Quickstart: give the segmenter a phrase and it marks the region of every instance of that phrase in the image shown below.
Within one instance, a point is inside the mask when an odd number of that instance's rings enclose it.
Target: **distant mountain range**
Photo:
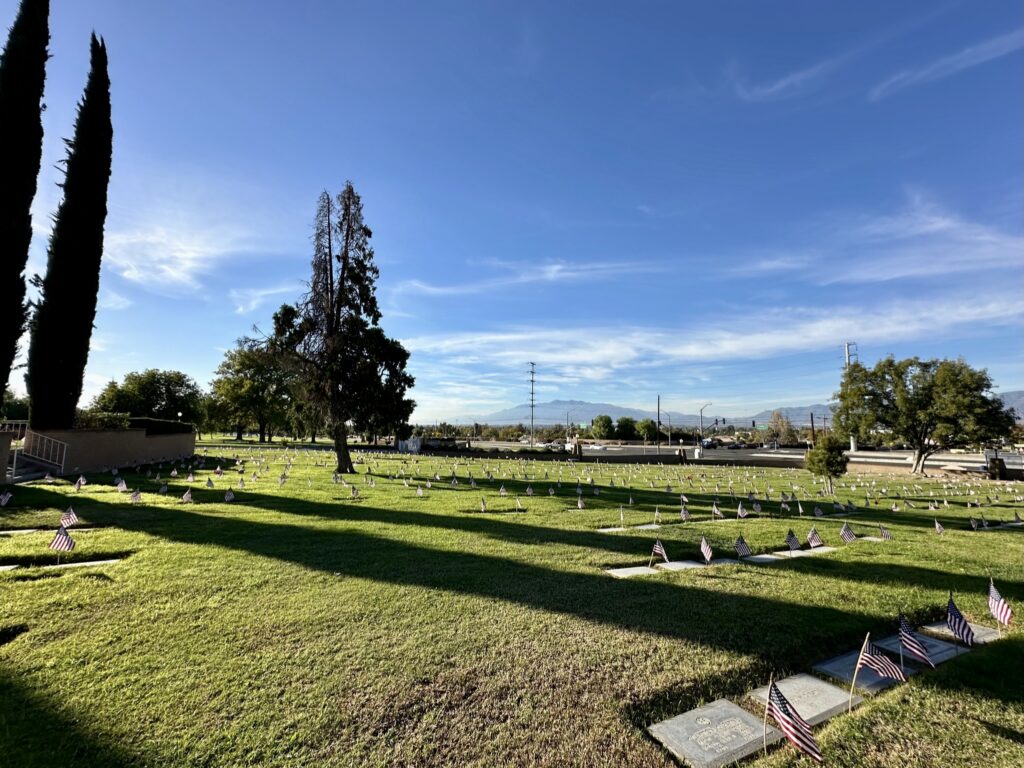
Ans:
[[[572,423],[590,423],[597,415],[608,415],[614,421],[623,416],[637,419],[656,418],[656,411],[625,407],[607,403],[597,403],[575,400],[555,400],[536,404],[534,412],[534,424],[545,425]],[[818,425],[824,417],[832,418],[831,405],[819,403],[805,406],[783,407],[761,411],[750,415],[725,415],[721,413],[705,411],[704,424],[714,423],[716,418],[729,424],[748,425],[752,422],[765,423],[770,419],[773,410],[778,410],[796,426],[810,425],[812,412]],[[527,403],[485,415],[474,417],[474,421],[493,425],[516,424],[530,424],[530,408]],[[671,422],[672,426],[695,426],[699,424],[699,415],[663,410],[661,416],[663,425]],[[1006,405],[1015,409],[1019,420],[1024,419],[1024,390],[998,393]]]

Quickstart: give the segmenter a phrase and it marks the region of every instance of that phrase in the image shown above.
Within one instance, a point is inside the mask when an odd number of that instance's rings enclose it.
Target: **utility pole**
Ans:
[[[530,368],[530,401],[531,419],[530,442],[531,449],[534,445],[534,421],[535,399],[535,362],[529,362]]]
[[[856,342],[844,342],[844,354],[845,360],[844,371],[850,368],[852,356],[853,361],[857,361]],[[850,452],[857,451],[856,435],[850,434]],[[851,346],[853,350],[851,354]]]
[[[660,456],[660,437],[661,433],[660,431],[661,427],[660,414],[660,393],[657,397],[657,413],[656,436],[656,453]]]
[[[811,440],[812,446],[816,443],[815,425],[814,422],[814,416],[813,411],[810,415],[811,422],[812,442]]]
[[[701,447],[702,447],[703,437],[703,410],[713,404],[709,402],[702,406],[699,410],[699,430]]]

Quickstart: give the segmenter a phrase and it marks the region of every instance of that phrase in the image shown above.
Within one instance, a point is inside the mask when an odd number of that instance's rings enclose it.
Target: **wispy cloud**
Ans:
[[[941,333],[983,321],[1000,324],[1019,323],[1024,316],[1024,297],[994,294],[983,300],[956,295],[928,301],[903,301],[875,306],[839,306],[815,311],[789,307],[761,313],[755,320],[740,318],[686,329],[641,327],[625,328],[517,328],[508,330],[408,338],[402,341],[413,353],[459,365],[479,365],[504,368],[522,368],[524,360],[533,360],[557,374],[585,380],[600,380],[619,369],[633,368],[639,363],[661,365],[698,362],[755,359],[835,347],[845,338],[856,337],[860,343],[877,343],[918,338],[926,334]]]
[[[966,219],[947,210],[920,192],[913,192],[905,208],[895,214],[869,216],[838,231],[833,250],[840,257],[826,270],[819,272],[822,284],[880,282],[909,278],[919,278],[973,272],[992,264],[1013,270],[1024,267],[1024,237],[1004,232],[990,226]]]
[[[113,311],[126,309],[134,304],[132,300],[110,289],[103,288],[101,291],[98,302],[99,308]]]
[[[730,74],[735,92],[740,99],[750,102],[764,102],[796,97],[819,85],[827,74],[848,58],[848,54],[823,60],[811,66],[790,73],[773,81],[759,85],[749,84],[731,70]]]
[[[554,283],[601,279],[626,274],[656,271],[662,268],[657,265],[641,262],[559,262],[536,264],[494,262],[494,266],[501,268],[506,273],[496,277],[467,283],[435,284],[416,279],[401,281],[394,289],[395,293],[409,293],[436,296],[479,294],[510,286],[540,283]]]
[[[221,229],[170,225],[155,223],[108,233],[105,238],[104,261],[116,269],[121,277],[157,291],[179,292],[200,287],[203,277],[217,269],[226,258],[242,253],[250,248],[242,234]]]
[[[297,296],[301,289],[296,282],[277,286],[260,288],[231,289],[229,293],[231,299],[235,304],[235,313],[242,314],[252,312],[264,305],[268,300],[276,296],[288,294]]]
[[[1024,47],[1024,27],[965,49],[955,54],[941,58],[921,68],[902,71],[873,87],[868,95],[869,101],[877,101],[904,89],[941,79],[989,61],[1009,54]]]

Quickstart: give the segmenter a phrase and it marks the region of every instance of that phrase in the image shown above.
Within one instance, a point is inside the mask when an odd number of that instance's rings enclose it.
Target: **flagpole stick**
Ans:
[[[851,684],[848,712],[852,712],[852,701],[854,693],[855,684],[858,672],[861,665],[862,658],[870,637],[870,631],[866,636],[859,654],[857,664],[856,664]]]
[[[771,688],[773,683],[773,673],[772,673],[769,680],[768,693],[765,704],[765,711],[763,725],[763,746],[765,755],[767,755],[767,722]]]

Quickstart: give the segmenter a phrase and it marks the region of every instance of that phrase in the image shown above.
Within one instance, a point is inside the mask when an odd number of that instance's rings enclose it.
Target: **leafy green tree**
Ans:
[[[260,444],[266,442],[269,430],[285,425],[290,403],[290,373],[282,367],[280,359],[264,346],[249,339],[241,339],[236,349],[229,350],[217,370],[217,376],[212,383],[212,391],[223,410],[235,422],[237,439],[242,440],[242,429],[251,422],[258,426]]]
[[[848,458],[844,452],[844,442],[833,434],[828,434],[819,439],[812,449],[807,454],[805,465],[808,470],[813,474],[824,479],[827,493],[834,493],[833,480],[845,474],[847,468]]]
[[[594,417],[591,428],[591,434],[594,439],[602,440],[609,439],[613,436],[614,432],[613,422],[610,416],[602,414]]]
[[[196,425],[202,421],[204,395],[194,380],[180,371],[163,371],[155,369],[148,369],[141,372],[134,372],[126,374],[122,383],[110,381],[94,400],[92,408],[99,411],[128,413],[132,416],[172,420],[180,419]]]
[[[414,380],[406,371],[408,353],[399,342],[386,336],[379,325],[381,316],[375,293],[378,271],[370,241],[373,232],[364,224],[361,200],[350,181],[334,200],[325,190],[319,198],[314,224],[314,250],[309,291],[294,305],[284,305],[274,316],[274,333],[270,343],[300,378],[313,383],[310,400],[324,410],[334,439],[338,473],[354,473],[347,442],[349,423],[375,419],[397,426],[406,420],[414,404],[404,397]]]
[[[41,300],[33,319],[26,382],[32,406],[31,421],[35,429],[64,429],[73,427],[76,407],[81,394],[96,310],[112,154],[110,83],[107,70],[107,53],[104,43],[93,35],[91,39],[91,69],[76,120],[74,139],[69,142],[63,190],[64,198],[55,216],[49,249],[46,277],[36,283],[41,291]]]
[[[621,440],[636,440],[638,437],[636,420],[630,417],[623,416],[617,420],[615,432],[615,437]]]
[[[643,440],[650,442],[654,442],[657,438],[658,429],[656,424],[652,419],[646,418],[638,421],[635,425],[635,430]]]
[[[926,459],[935,453],[953,448],[984,444],[1009,434],[1013,424],[1013,414],[991,390],[992,382],[986,371],[974,369],[963,360],[921,360],[915,357],[897,361],[891,356],[880,361],[871,369],[854,362],[845,370],[840,389],[836,394],[835,425],[843,438],[853,434],[866,443],[879,439],[908,444],[913,450],[913,473],[922,473]]]
[[[5,287],[0,307],[0,393],[5,390],[18,349],[18,342],[24,331],[27,314],[25,272],[32,233],[31,205],[36,192],[42,152],[43,134],[41,115],[49,37],[48,20],[50,0],[22,0],[0,61],[0,198],[0,286]]]
[[[29,402],[27,398],[21,398],[17,396],[9,388],[5,390],[0,409],[0,419],[5,419],[14,421],[27,420],[29,415]]]
[[[797,442],[799,438],[789,418],[785,416],[778,410],[774,410],[767,425],[766,438],[769,441],[776,441],[781,444],[786,445],[791,445]]]

